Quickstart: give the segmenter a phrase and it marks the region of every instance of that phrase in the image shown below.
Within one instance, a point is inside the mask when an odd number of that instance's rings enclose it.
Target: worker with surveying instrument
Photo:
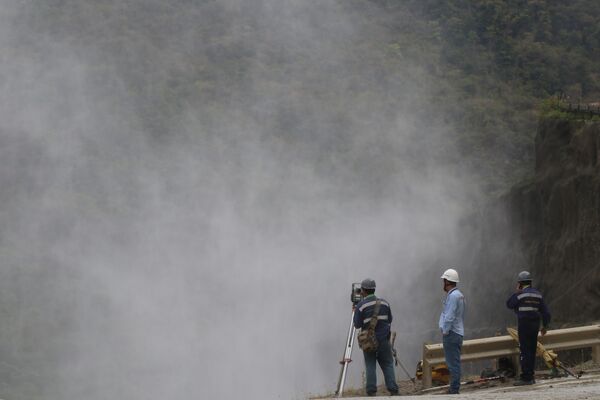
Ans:
[[[542,295],[539,291],[532,287],[532,279],[531,274],[527,271],[521,271],[518,276],[518,285],[515,293],[508,299],[506,304],[508,308],[514,310],[518,318],[518,334],[520,353],[521,374],[520,379],[514,382],[515,386],[535,384],[534,373],[538,331],[544,336],[546,333],[551,316],[545,303]],[[540,316],[542,324],[540,329]]]
[[[366,278],[361,283],[361,294],[362,300],[355,305],[355,311],[353,323],[356,329],[361,329],[358,339],[359,345],[363,351],[366,371],[366,392],[368,396],[375,396],[377,391],[376,370],[376,361],[378,362],[383,373],[386,387],[391,395],[398,395],[398,386],[395,379],[394,364],[392,349],[390,341],[390,328],[392,320],[392,313],[388,302],[375,296],[376,284],[374,280]]]
[[[447,394],[459,394],[461,374],[461,355],[464,333],[464,323],[465,301],[464,295],[457,287],[459,280],[458,272],[453,269],[447,269],[440,278],[443,279],[443,289],[447,294],[439,320],[439,328],[443,336],[443,345],[446,363],[450,374],[450,387]]]

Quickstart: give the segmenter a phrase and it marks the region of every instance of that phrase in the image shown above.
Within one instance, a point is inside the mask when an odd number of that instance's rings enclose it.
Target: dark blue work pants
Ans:
[[[376,366],[376,360],[379,364],[383,373],[386,387],[390,393],[398,393],[398,387],[395,378],[394,363],[391,345],[389,339],[379,340],[378,350],[375,352],[363,352],[364,356],[366,371],[366,393],[373,396],[377,391]]]
[[[530,319],[522,318],[518,320],[518,331],[520,351],[521,379],[525,381],[530,381],[534,379],[534,373],[537,344],[537,338],[540,324],[540,320],[536,318]]]

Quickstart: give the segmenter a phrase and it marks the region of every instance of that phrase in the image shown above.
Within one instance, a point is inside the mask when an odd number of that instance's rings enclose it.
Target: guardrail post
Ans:
[[[592,347],[592,359],[594,363],[600,363],[600,345],[595,345],[597,346]]]
[[[428,358],[429,354],[425,343],[423,344],[422,363],[422,382],[424,388],[430,388],[432,385],[432,367],[430,363]]]
[[[514,368],[516,377],[519,377],[521,373],[520,356],[521,355],[515,355],[511,357],[511,358]]]
[[[425,359],[423,359],[422,367],[423,373],[423,388],[428,388],[432,387],[432,368],[428,361]]]

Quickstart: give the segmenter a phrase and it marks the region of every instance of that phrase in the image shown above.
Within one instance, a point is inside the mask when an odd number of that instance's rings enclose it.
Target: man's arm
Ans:
[[[362,329],[363,321],[362,313],[361,312],[358,306],[353,306],[355,312],[353,322],[355,328],[358,329]]]
[[[542,322],[543,324],[542,331],[544,335],[548,327],[551,319],[551,315],[545,303],[543,298],[542,297],[539,310],[542,317]]]
[[[506,303],[506,306],[510,309],[514,310],[518,307],[518,303],[519,301],[517,297],[519,293],[517,292],[510,296]]]

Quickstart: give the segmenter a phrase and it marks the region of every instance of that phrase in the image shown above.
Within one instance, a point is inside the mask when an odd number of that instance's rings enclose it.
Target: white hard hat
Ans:
[[[459,283],[459,276],[457,271],[453,269],[447,269],[440,278],[445,279],[451,282]]]

